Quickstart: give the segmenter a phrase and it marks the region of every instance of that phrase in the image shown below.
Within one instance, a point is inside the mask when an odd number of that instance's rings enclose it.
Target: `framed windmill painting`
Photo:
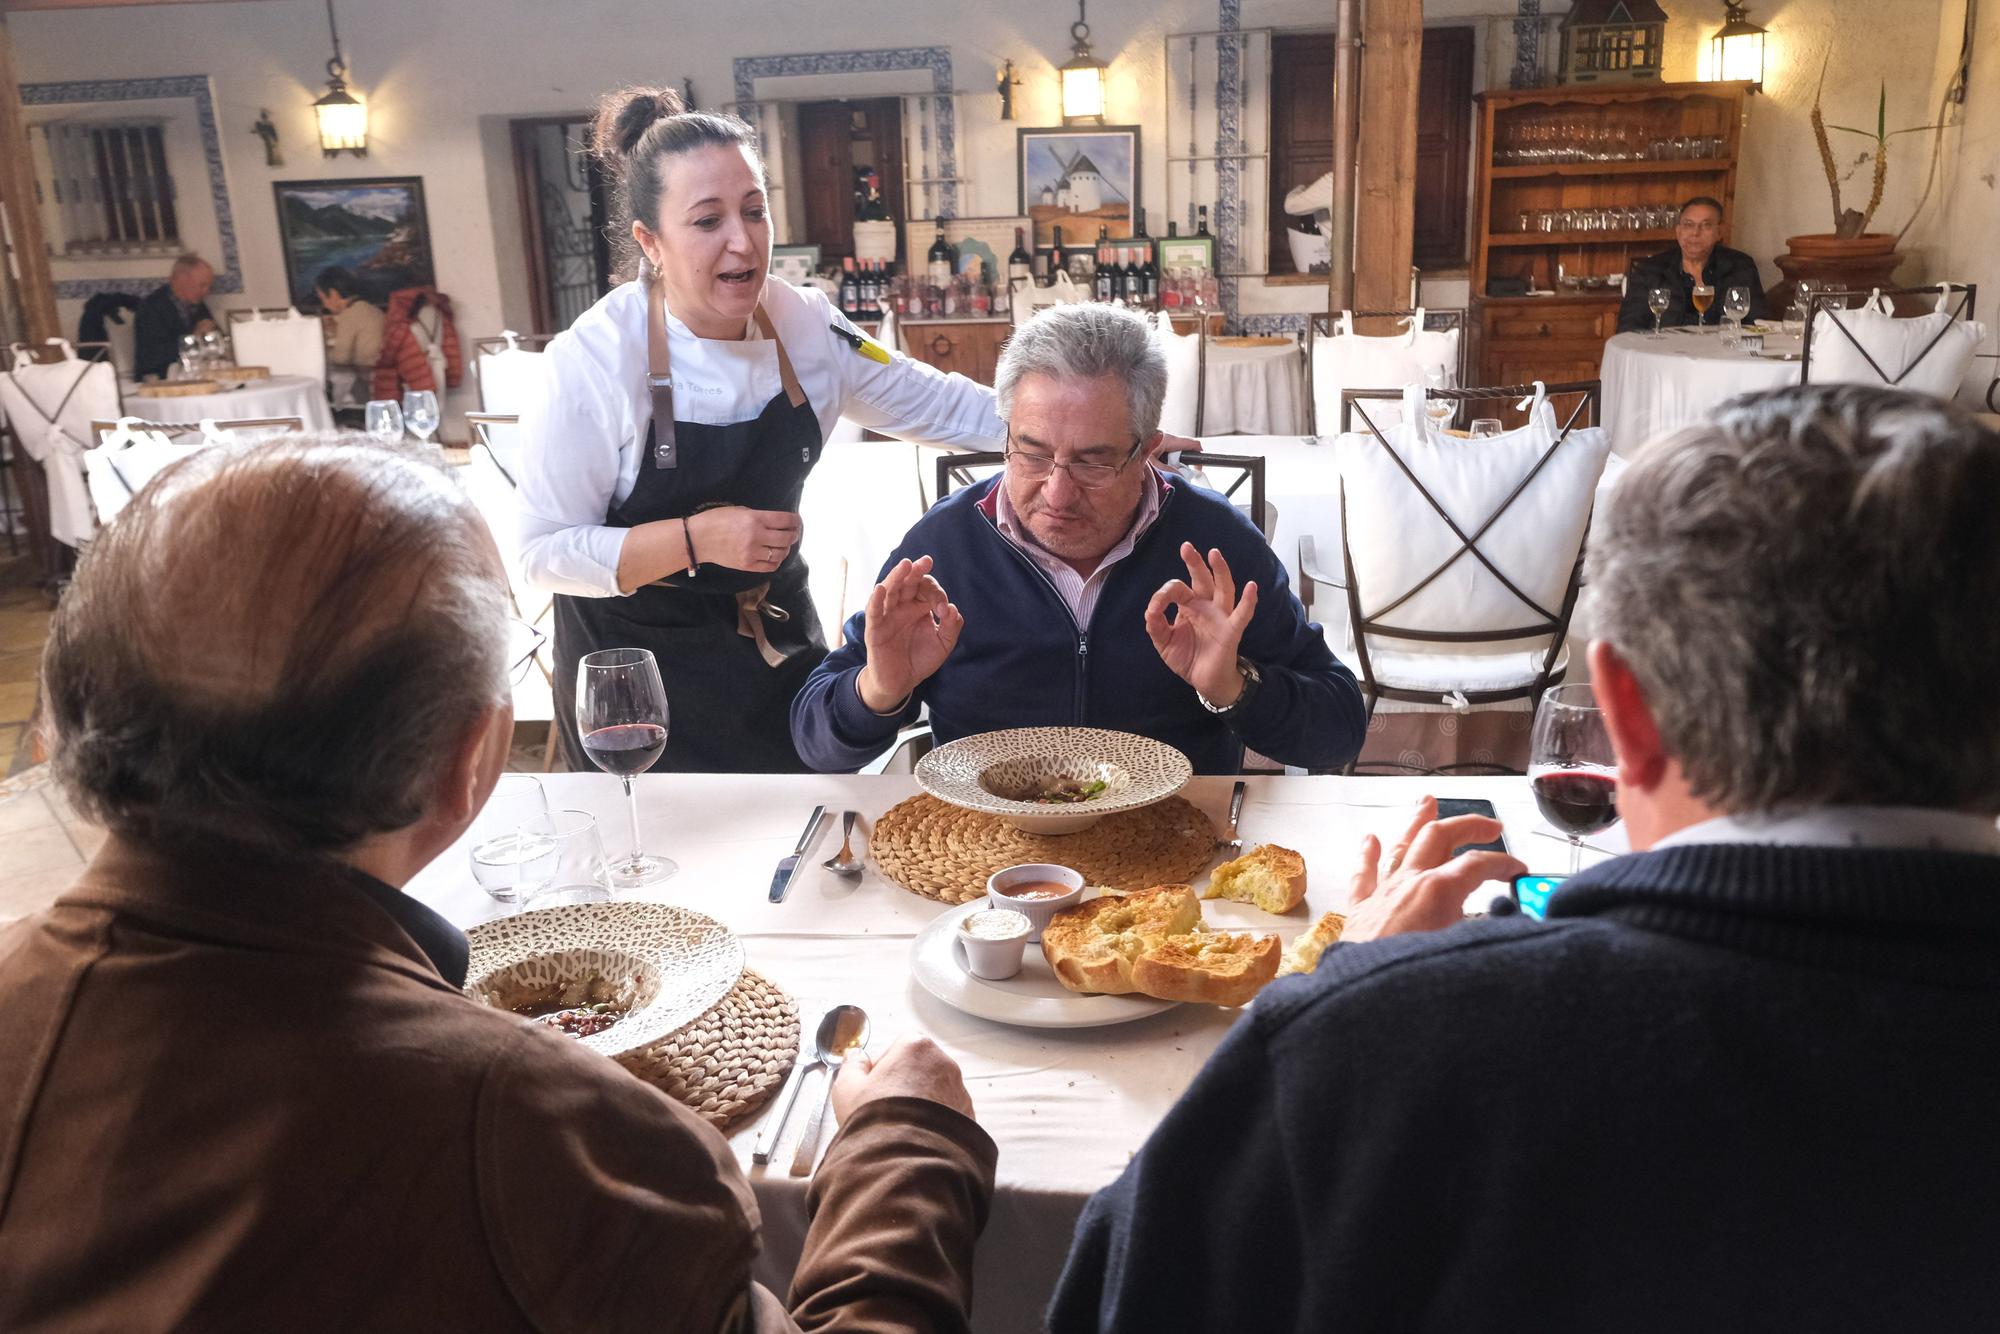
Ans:
[[[1019,213],[1033,219],[1033,247],[1044,250],[1054,244],[1054,228],[1063,227],[1065,246],[1090,245],[1103,227],[1116,239],[1133,234],[1134,209],[1139,187],[1139,126],[1095,126],[1091,127],[1020,129],[1018,135]]]

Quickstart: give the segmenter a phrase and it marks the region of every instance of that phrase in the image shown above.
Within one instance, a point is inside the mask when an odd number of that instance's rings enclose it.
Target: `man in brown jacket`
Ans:
[[[397,888],[460,835],[491,790],[510,735],[501,564],[477,516],[444,475],[408,457],[339,440],[209,449],[155,482],[92,545],[53,624],[43,672],[61,782],[72,801],[112,831],[102,855],[51,909],[0,931],[0,1330],[265,1330],[270,1331],[964,1329],[974,1244],[991,1196],[994,1155],[951,1061],[927,1042],[902,1043],[835,1089],[842,1127],[809,1192],[810,1228],[787,1308],[749,1277],[760,1226],[751,1190],[722,1137],[683,1107],[562,1035],[464,998],[465,938]]]

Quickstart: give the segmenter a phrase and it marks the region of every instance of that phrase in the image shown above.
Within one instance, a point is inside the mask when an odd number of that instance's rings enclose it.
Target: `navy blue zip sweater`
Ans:
[[[804,762],[820,771],[852,771],[875,756],[928,704],[933,732],[940,744],[974,733],[1024,726],[1087,725],[1136,733],[1170,744],[1186,754],[1197,773],[1236,773],[1246,745],[1281,763],[1325,770],[1343,765],[1361,745],[1365,723],[1359,689],[1292,594],[1283,564],[1253,525],[1222,496],[1166,478],[1159,516],[1107,577],[1088,625],[1081,628],[1047,576],[998,530],[987,501],[998,477],[948,496],[914,525],[883,568],[927,554],[934,560],[933,574],[964,615],[966,625],[952,654],[896,717],[876,715],[861,702],[855,682],[866,660],[864,613],[858,612],[845,625],[845,644],[816,668],[794,701],[791,714],[793,740]],[[1239,651],[1259,668],[1263,683],[1240,716],[1226,720],[1205,710],[1194,690],[1163,663],[1144,629],[1144,609],[1160,586],[1187,573],[1178,551],[1183,541],[1223,551],[1239,587],[1254,579],[1260,599]]]
[[[2000,1313],[2000,857],[1916,850],[1691,845],[1609,861],[1568,882],[1551,900],[1549,921],[1475,920],[1444,931],[1330,948],[1313,974],[1280,980],[1262,992],[1117,1181],[1087,1204],[1047,1321],[1054,1334],[1143,1334],[1188,1330],[1731,1334],[1994,1330]]]

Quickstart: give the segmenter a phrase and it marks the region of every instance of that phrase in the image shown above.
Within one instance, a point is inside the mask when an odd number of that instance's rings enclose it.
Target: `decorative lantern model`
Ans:
[[[1664,31],[1668,15],[1655,0],[1578,0],[1562,21],[1562,81],[1574,84],[1656,81],[1662,78]]]

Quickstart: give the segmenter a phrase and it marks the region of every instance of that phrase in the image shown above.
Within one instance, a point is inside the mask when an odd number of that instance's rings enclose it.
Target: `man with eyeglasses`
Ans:
[[[1699,320],[1713,328],[1721,323],[1723,298],[1731,287],[1747,287],[1750,297],[1749,320],[1768,319],[1769,312],[1755,260],[1748,254],[1720,244],[1724,218],[1721,202],[1707,196],[1696,196],[1682,205],[1677,218],[1675,246],[1633,262],[1627,277],[1617,327],[1619,333],[1652,329],[1654,320],[1648,304],[1651,291],[1663,287],[1670,293],[1669,304],[1661,322],[1663,326],[1695,325]],[[1707,312],[1696,312],[1692,292],[1698,284],[1712,289],[1712,304]]]
[[[806,762],[823,771],[852,771],[880,753],[926,707],[940,743],[983,731],[1035,725],[1093,725],[1146,735],[1184,751],[1198,773],[1236,773],[1246,747],[1280,763],[1318,769],[1342,766],[1359,749],[1365,724],[1360,692],[1291,593],[1284,567],[1262,535],[1227,500],[1151,466],[1166,380],[1165,361],[1148,322],[1121,309],[1088,303],[1051,308],[1016,330],[996,368],[996,396],[1009,433],[1004,472],[937,503],[892,554],[866,606],[844,626],[844,644],[814,671],[792,706],[793,741]]]

